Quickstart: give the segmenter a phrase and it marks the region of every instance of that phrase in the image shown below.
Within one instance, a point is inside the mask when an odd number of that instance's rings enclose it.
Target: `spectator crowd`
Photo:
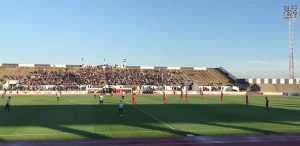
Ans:
[[[21,76],[15,77],[11,77],[11,79],[15,79],[19,80],[20,86],[33,87],[37,87],[43,85],[70,86],[91,85],[95,86],[114,85],[154,85],[158,86],[169,85],[175,85],[178,83],[173,73],[162,70],[150,70],[128,69],[101,69],[83,68],[76,71],[69,71],[68,69],[60,70],[53,70],[39,69],[31,72],[23,77]]]

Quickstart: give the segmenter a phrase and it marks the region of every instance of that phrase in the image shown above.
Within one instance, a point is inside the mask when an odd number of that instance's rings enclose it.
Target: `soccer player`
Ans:
[[[96,96],[97,92],[95,89],[94,94],[94,98],[96,98],[97,94]]]
[[[132,93],[132,105],[135,105],[136,103],[136,93]]]
[[[6,112],[10,112],[10,101],[11,97],[9,96],[6,102],[5,111]]]
[[[163,94],[164,105],[166,105],[166,95],[164,91]]]
[[[114,94],[112,90],[111,92],[111,96],[112,98]]]
[[[245,96],[246,102],[247,107],[249,104],[248,97],[249,99],[247,92]]]
[[[60,93],[58,90],[56,94],[57,98],[57,102],[59,102],[61,93]]]
[[[224,99],[224,95],[222,91],[221,90],[221,94],[220,96],[222,103]]]
[[[99,101],[100,101],[99,105],[103,106],[103,103],[104,97],[102,93],[101,94],[99,97]]]
[[[201,88],[199,91],[200,92],[200,96],[203,97],[203,92]]]
[[[265,104],[266,108],[265,109],[267,113],[269,110],[269,101],[267,95],[265,98]]]
[[[122,100],[126,99],[125,98],[125,93],[126,92],[122,91]]]
[[[122,101],[123,100],[121,100],[118,105],[119,112],[119,116],[123,116],[124,105]]]
[[[3,100],[6,94],[6,90],[4,90],[2,94],[2,95]]]
[[[183,91],[181,89],[180,101],[181,103],[183,95]]]
[[[186,102],[188,103],[189,102],[188,95],[188,91],[186,91],[186,96],[185,94],[186,98]]]

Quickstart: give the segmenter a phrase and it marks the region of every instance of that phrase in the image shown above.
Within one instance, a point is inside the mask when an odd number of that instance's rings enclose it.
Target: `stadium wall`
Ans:
[[[153,71],[154,67],[150,66],[142,66],[139,68],[144,69],[152,69]]]
[[[300,80],[299,78],[295,79],[266,79],[254,78],[253,78],[246,79],[247,82],[251,84],[300,84]]]
[[[57,92],[55,91],[8,91],[7,94],[20,95],[56,95]],[[62,91],[62,94],[65,95],[73,95],[88,94],[88,91]],[[1,94],[3,92],[2,90]]]
[[[18,67],[18,64],[4,63],[3,62],[2,67]]]
[[[34,67],[36,65],[32,64],[18,64],[18,67]]]
[[[50,67],[50,64],[34,64],[34,67]]]
[[[167,67],[168,70],[180,70],[182,68],[180,67]]]
[[[194,67],[193,70],[207,70],[207,68],[199,67]]]
[[[80,68],[82,66],[80,65],[66,65],[67,68]]]
[[[78,65],[60,64],[20,64],[4,63],[0,63],[0,66],[5,67],[52,67],[63,68],[78,67],[78,68],[82,67],[82,65]],[[207,68],[203,67],[172,67],[154,66],[127,66],[124,68],[131,69],[159,69],[176,70],[207,70]],[[231,74],[224,69],[221,71],[225,70],[226,72],[227,73],[231,75]]]
[[[225,95],[244,95],[248,92],[244,92],[230,91],[226,91],[222,93],[224,94]],[[220,91],[203,91],[203,94],[206,95],[220,95],[221,93]],[[154,91],[153,93],[156,94],[163,94],[163,92],[165,92],[165,94],[173,95],[174,93],[174,91]],[[200,92],[198,91],[188,91],[187,93],[190,95],[200,95]],[[178,95],[179,94],[181,94],[181,91],[176,91],[175,93]],[[185,97],[185,93],[184,91],[184,95]]]

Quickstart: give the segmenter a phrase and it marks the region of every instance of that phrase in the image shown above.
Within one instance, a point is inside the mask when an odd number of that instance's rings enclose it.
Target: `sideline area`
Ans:
[[[80,146],[97,146],[101,145],[112,146],[120,145],[125,146],[143,146],[172,145],[181,146],[185,145],[194,146],[198,145],[205,146],[233,146],[231,145],[240,146],[283,146],[281,145],[288,146],[298,146],[300,143],[300,135],[265,135],[261,136],[235,136],[213,137],[203,136],[199,137],[195,137],[191,136],[182,138],[177,137],[165,138],[150,138],[128,139],[102,140],[78,141],[59,141],[53,142],[55,141],[49,142],[24,142],[0,143],[1,146],[41,146],[39,145],[48,146],[75,146],[73,145]]]

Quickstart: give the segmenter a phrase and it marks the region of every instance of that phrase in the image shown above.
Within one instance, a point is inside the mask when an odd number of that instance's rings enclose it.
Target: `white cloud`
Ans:
[[[252,64],[265,65],[266,65],[271,63],[267,61],[258,60],[254,60],[252,61],[247,61],[247,63]]]

